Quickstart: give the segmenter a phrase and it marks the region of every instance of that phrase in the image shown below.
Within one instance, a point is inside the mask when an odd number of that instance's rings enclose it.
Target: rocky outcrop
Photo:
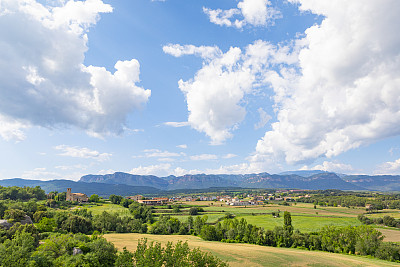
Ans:
[[[0,220],[0,227],[1,227],[8,230],[9,229],[16,223],[18,222],[22,224],[22,225],[29,224],[33,224],[33,223],[30,217],[26,215],[25,215],[24,219],[23,219],[20,221],[9,222],[8,220]]]

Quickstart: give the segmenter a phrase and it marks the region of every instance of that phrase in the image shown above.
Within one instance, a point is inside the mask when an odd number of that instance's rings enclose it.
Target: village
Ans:
[[[278,190],[272,193],[252,194],[243,194],[201,195],[187,195],[189,194],[167,197],[146,197],[142,195],[127,196],[126,199],[129,199],[144,205],[155,206],[181,202],[208,201],[220,202],[226,205],[235,206],[242,206],[263,205],[270,201],[285,201],[289,202],[294,201],[295,198],[309,198],[310,195],[300,193],[306,193],[308,190]],[[72,193],[71,188],[67,188],[66,201],[85,202],[89,202],[89,198],[86,194],[80,193]]]
[[[173,197],[168,200],[171,202],[181,202],[204,201],[210,201],[221,202],[231,206],[242,206],[263,205],[270,201],[287,201],[289,202],[294,200],[294,196],[290,193],[300,192],[304,192],[306,190],[279,190],[274,193],[252,194],[240,194],[235,196],[229,195],[217,195],[207,196],[201,195],[185,196],[181,196]],[[297,196],[297,198],[310,197],[310,196],[306,194]]]

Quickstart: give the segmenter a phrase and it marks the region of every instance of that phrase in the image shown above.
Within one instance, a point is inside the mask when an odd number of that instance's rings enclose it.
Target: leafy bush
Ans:
[[[16,222],[20,221],[24,219],[26,214],[25,213],[25,212],[19,209],[9,209],[4,212],[4,219],[6,219],[11,222]]]
[[[137,250],[133,254],[133,261],[135,265],[139,267],[156,266],[163,266],[170,267],[168,266],[197,267],[209,266],[222,267],[229,265],[208,253],[201,252],[199,249],[195,249],[191,250],[188,245],[187,242],[183,243],[180,240],[175,246],[170,242],[168,242],[165,248],[162,248],[160,243],[153,243],[147,244],[147,239],[143,239],[138,242]],[[125,258],[131,256],[126,254],[120,254],[120,256]]]

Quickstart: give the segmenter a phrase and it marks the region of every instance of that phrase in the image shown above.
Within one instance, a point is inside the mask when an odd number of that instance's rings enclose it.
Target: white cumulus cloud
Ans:
[[[191,125],[187,122],[165,122],[164,125],[177,128],[182,127],[190,126]]]
[[[394,161],[389,161],[379,165],[377,171],[376,169],[375,174],[388,174],[399,173],[400,171],[400,159],[398,159]]]
[[[204,60],[203,67],[196,73],[195,77],[186,81],[181,80],[178,82],[180,90],[185,94],[189,113],[188,124],[193,128],[204,133],[211,138],[211,144],[220,144],[233,136],[232,133],[244,119],[247,113],[245,108],[244,99],[246,95],[253,93],[254,88],[262,86],[267,87],[267,82],[266,77],[270,74],[269,67],[285,64],[291,64],[296,62],[296,55],[298,51],[298,44],[293,49],[286,46],[275,46],[267,42],[259,40],[247,46],[245,50],[236,47],[232,47],[225,53],[218,54],[213,58],[208,58]],[[165,124],[177,127],[183,125],[187,123],[170,123]],[[269,114],[263,114],[262,123],[266,123]],[[291,71],[286,71],[288,76]]]
[[[213,58],[221,54],[222,53],[220,49],[218,47],[214,46],[213,47],[209,46],[199,46],[199,47],[192,45],[169,44],[164,46],[163,45],[163,49],[164,53],[169,54],[176,57],[180,57],[184,55],[194,55],[198,56],[202,58]]]
[[[178,153],[174,152],[164,151],[157,149],[146,149],[148,150],[144,150],[145,154],[145,157],[150,158],[154,157],[157,158],[164,158],[179,157],[185,155],[184,153]]]
[[[216,58],[199,70],[194,78],[188,81],[179,80],[179,87],[186,97],[189,114],[188,121],[193,128],[199,131],[206,133],[211,139],[213,144],[219,144],[223,142],[228,138],[232,137],[231,131],[237,126],[235,125],[244,119],[246,112],[240,103],[246,93],[250,93],[252,83],[254,79],[249,69],[244,69],[237,65],[237,63],[241,56],[241,50],[237,48],[231,48],[228,52]]]
[[[323,163],[310,168],[306,166],[300,169],[303,170],[319,170],[331,172],[338,172],[336,173],[345,172],[354,171],[353,167],[351,165],[338,162],[336,162],[324,161]]]
[[[238,156],[235,154],[230,153],[223,156],[224,159],[228,159],[233,158]]]
[[[101,153],[95,150],[92,150],[88,148],[84,148],[75,146],[59,145],[53,148],[62,152],[58,155],[65,156],[73,157],[77,158],[94,159],[100,161],[102,161],[109,160],[112,155],[113,154],[107,153]]]
[[[3,139],[23,139],[23,129],[32,126],[39,126],[51,128],[60,127],[77,127],[94,135],[117,134],[123,131],[127,114],[137,109],[148,100],[151,92],[136,85],[139,81],[139,64],[136,60],[118,61],[115,65],[116,72],[112,73],[103,68],[83,65],[88,46],[87,30],[99,20],[99,14],[112,12],[112,7],[99,0],[73,1],[60,1],[51,5],[46,5],[34,0],[2,0],[0,7],[0,76],[0,134]]]
[[[218,156],[213,154],[198,154],[200,155],[196,155],[190,156],[190,160],[198,161],[203,160],[214,160],[218,159]]]
[[[274,25],[275,20],[282,17],[280,12],[276,9],[271,6],[271,2],[267,0],[244,0],[238,3],[237,8],[233,8],[228,10],[224,10],[218,9],[215,10],[203,7],[203,12],[209,16],[210,22],[222,26],[234,27],[238,28],[242,28],[246,25],[258,26],[262,26],[264,27]]]
[[[34,179],[43,180],[47,180],[60,179],[65,178],[60,174],[55,172],[49,171],[45,168],[41,168],[36,168],[32,170],[26,171],[25,170],[21,176],[24,179],[31,179],[36,180]]]
[[[272,124],[272,128],[257,144],[256,151],[259,156],[272,157],[284,160],[289,163],[311,162],[318,157],[332,157],[354,148],[400,134],[400,71],[400,37],[398,33],[400,1],[356,0],[352,1],[292,0],[291,2],[299,3],[300,9],[324,16],[322,23],[308,28],[305,32],[305,37],[300,41],[303,45],[299,51],[297,63],[283,71],[272,70],[265,75],[265,80],[270,82],[275,92],[274,99],[277,110],[277,122]]]

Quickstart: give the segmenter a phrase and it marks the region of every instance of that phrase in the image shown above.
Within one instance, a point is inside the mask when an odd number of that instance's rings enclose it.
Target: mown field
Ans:
[[[238,266],[297,266],[400,266],[400,264],[364,257],[352,255],[337,254],[324,252],[295,249],[269,247],[247,244],[238,244],[217,242],[205,241],[198,237],[192,236],[168,235],[170,236],[160,235],[136,234],[109,234],[103,235],[107,240],[113,242],[120,251],[124,247],[131,251],[135,250],[139,239],[147,238],[149,242],[154,241],[159,242],[164,245],[168,242],[176,243],[180,240],[187,241],[191,248],[199,248],[203,251],[209,252],[227,262],[233,267]]]

